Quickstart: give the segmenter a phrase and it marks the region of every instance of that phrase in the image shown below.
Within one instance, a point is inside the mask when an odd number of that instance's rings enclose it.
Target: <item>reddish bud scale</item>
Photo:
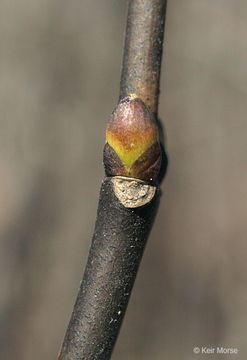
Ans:
[[[161,151],[159,143],[158,129],[155,118],[149,109],[140,98],[135,95],[130,95],[122,100],[117,106],[113,112],[106,131],[106,144],[104,150],[104,163],[107,176],[115,176],[119,175],[136,178],[146,181],[155,181],[159,173],[161,162]]]

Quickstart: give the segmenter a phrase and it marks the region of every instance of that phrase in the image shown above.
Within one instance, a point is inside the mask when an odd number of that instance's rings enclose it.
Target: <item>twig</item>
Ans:
[[[153,113],[157,113],[158,105],[159,86],[164,28],[166,5],[166,0],[135,0],[129,2],[128,18],[127,23],[122,73],[120,89],[120,99],[126,97],[128,94],[135,93],[148,105]]]
[[[101,189],[97,216],[93,239],[83,279],[61,350],[58,360],[106,360],[110,358],[124,315],[148,235],[152,226],[159,202],[159,191],[156,184],[156,180],[160,169],[161,157],[157,129],[154,117],[157,113],[160,69],[165,15],[165,0],[131,0],[129,4],[125,48],[120,93],[120,102],[114,111],[107,129],[107,141],[104,151],[104,160],[107,177],[103,181]]]

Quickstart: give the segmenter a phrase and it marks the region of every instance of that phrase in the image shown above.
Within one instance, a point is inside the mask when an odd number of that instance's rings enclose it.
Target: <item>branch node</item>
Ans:
[[[156,192],[156,187],[150,184],[145,183],[145,182],[138,179],[131,178],[119,176],[115,176],[111,180],[113,184],[114,193],[121,203],[121,204],[127,208],[135,208],[143,206],[149,203],[153,198]]]

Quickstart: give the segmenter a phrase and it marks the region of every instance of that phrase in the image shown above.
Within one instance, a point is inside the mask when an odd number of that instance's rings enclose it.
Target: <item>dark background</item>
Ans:
[[[86,261],[94,226],[99,188],[103,176],[102,155],[107,120],[118,99],[120,74],[126,14],[126,2],[117,0],[21,0],[2,0],[0,15],[1,30],[0,37],[0,237],[1,245],[0,260],[1,360],[55,360],[70,316]],[[167,149],[170,162],[168,172],[162,187],[163,195],[160,208],[140,269],[123,326],[113,356],[113,360],[188,360],[206,358],[193,354],[193,346],[215,346],[238,347],[239,354],[222,358],[246,359],[247,249],[246,239],[247,184],[247,100],[247,0],[172,0],[168,2],[159,113],[165,127]],[[216,354],[209,358],[221,358]]]

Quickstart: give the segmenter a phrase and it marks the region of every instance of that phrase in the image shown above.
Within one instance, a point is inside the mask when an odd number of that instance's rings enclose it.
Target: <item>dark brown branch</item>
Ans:
[[[157,209],[159,200],[159,191],[156,186],[131,178],[114,176],[104,178],[101,189],[97,217],[91,249],[82,282],[58,360],[109,360],[111,355],[125,312],[148,235],[151,229]],[[124,98],[129,94],[135,94],[143,100],[153,113],[157,113],[159,82],[165,10],[165,0],[131,0],[129,4],[128,18],[120,94],[120,99]],[[147,164],[146,159],[139,157],[138,165]],[[113,162],[116,169],[116,160],[107,163],[108,168]],[[136,101],[131,96],[128,101]],[[115,140],[113,132],[113,146]],[[145,108],[141,113],[145,114]]]
[[[73,360],[78,359],[109,359],[124,315],[148,234],[157,208],[158,195],[146,206],[134,210],[124,207],[115,196],[110,178],[105,178],[101,188],[97,218],[94,235],[86,269],[63,346],[59,359]]]
[[[166,6],[166,0],[135,0],[129,2],[128,18],[127,22],[122,72],[120,91],[120,99],[126,97],[128,94],[135,93],[143,100],[145,104],[149,106],[153,113],[157,114],[158,106],[160,72],[164,31],[165,14]]]

